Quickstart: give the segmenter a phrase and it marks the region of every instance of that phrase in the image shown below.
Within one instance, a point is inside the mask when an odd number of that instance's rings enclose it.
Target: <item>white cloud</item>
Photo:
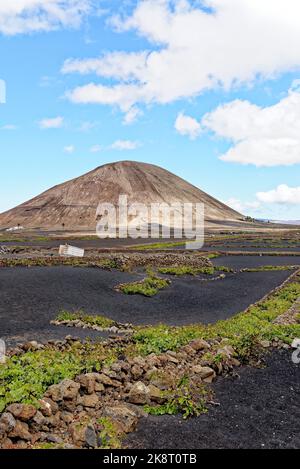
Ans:
[[[215,110],[205,115],[201,123],[203,127],[210,130],[220,137],[231,141],[234,145],[219,158],[224,161],[268,167],[280,165],[292,165],[300,162],[300,88],[291,88],[287,96],[277,103],[268,107],[260,107],[247,101],[236,100],[220,106]]]
[[[82,122],[79,128],[79,131],[84,132],[88,132],[94,128],[95,128],[97,124],[96,122],[86,121],[84,122]]]
[[[42,119],[39,123],[40,128],[43,129],[50,129],[59,128],[63,127],[64,123],[64,118],[60,116],[53,118],[48,118]]]
[[[246,202],[234,197],[229,198],[228,200],[224,200],[224,203],[242,214],[251,216],[255,218],[267,218],[275,220],[299,219],[297,215],[297,206],[300,206],[300,187],[290,187],[285,184],[281,184],[275,189],[263,192],[257,192],[255,198],[251,201],[246,201]]]
[[[175,122],[175,128],[179,134],[183,135],[187,135],[192,139],[194,139],[199,136],[202,131],[200,123],[195,119],[182,113],[179,113]]]
[[[13,124],[5,124],[7,125],[3,125],[0,129],[3,130],[16,130],[17,128],[17,126]]]
[[[123,122],[124,125],[129,125],[133,123],[137,120],[137,118],[143,114],[141,110],[136,107],[132,107],[125,115]]]
[[[128,18],[114,17],[111,23],[119,32],[132,31],[147,39],[149,43],[148,49],[132,53],[112,51],[100,57],[77,60],[68,60],[63,67],[63,72],[94,73],[103,78],[113,79],[116,83],[112,85],[90,83],[69,92],[67,97],[75,102],[95,103],[107,105],[117,105],[124,113],[137,104],[166,103],[182,98],[193,97],[206,90],[218,87],[229,88],[240,84],[252,82],[258,77],[271,78],[277,75],[300,66],[300,30],[299,26],[300,0],[206,0],[202,2],[194,2],[186,0],[141,0]],[[205,4],[206,10],[200,7]]]
[[[77,104],[91,104],[114,105],[118,105],[122,111],[127,113],[134,106],[139,90],[138,86],[128,85],[117,85],[109,87],[99,84],[91,83],[84,86],[80,86],[66,93],[66,97],[73,102]]]
[[[122,151],[127,150],[134,150],[140,147],[140,143],[136,141],[124,140],[117,140],[109,147],[111,148],[109,149]]]
[[[271,203],[295,205],[300,205],[300,187],[290,187],[285,184],[280,184],[276,189],[265,192],[258,192],[256,195],[258,200],[264,203]]]
[[[6,102],[6,82],[2,79],[0,79],[0,104],[5,104]]]
[[[243,202],[240,200],[236,198],[233,197],[223,202],[224,203],[240,213],[247,214],[247,213],[256,211],[260,208],[261,204],[259,201],[247,202]]]
[[[147,52],[143,51],[138,53],[114,52],[110,53],[102,57],[87,59],[67,59],[62,68],[62,73],[75,73],[87,74],[94,73],[100,76],[109,78],[112,76],[119,79],[133,79],[137,76],[143,73],[147,58]]]
[[[90,152],[93,153],[97,153],[102,151],[102,147],[101,146],[97,144],[98,145],[92,145],[94,146],[90,147]]]
[[[277,218],[283,217],[283,219],[287,217],[287,211],[290,207],[300,205],[300,187],[290,187],[286,184],[282,184],[273,190],[262,192],[256,192],[256,198],[252,201],[244,202],[237,198],[232,197],[225,201],[224,203],[240,213],[257,217],[257,216],[264,217],[268,213],[275,219],[277,213]],[[285,212],[280,212],[278,207],[281,205]],[[274,211],[275,206],[276,210]]]
[[[78,27],[81,23],[83,17],[91,12],[94,0],[1,0],[0,5],[0,34],[9,35],[14,35],[18,34],[54,30],[63,27]]]
[[[90,147],[90,152],[93,153],[98,153],[105,150],[109,151],[111,150],[126,151],[130,150],[134,150],[141,146],[140,142],[128,140],[118,140],[113,143],[112,144],[105,147],[104,145],[104,147],[98,144],[94,145]]]
[[[70,146],[65,146],[64,148],[64,152],[68,154],[73,154],[75,150],[75,146],[73,145],[68,145]]]

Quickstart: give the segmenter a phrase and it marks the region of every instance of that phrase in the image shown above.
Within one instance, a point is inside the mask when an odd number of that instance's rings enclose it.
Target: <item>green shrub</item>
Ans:
[[[183,266],[167,267],[161,267],[158,269],[159,273],[179,276],[186,275],[193,275],[193,276],[201,274],[209,275],[213,275],[216,272],[222,271],[223,272],[230,272],[234,271],[230,268],[225,266],[205,267],[195,267],[187,265],[181,265]]]
[[[205,274],[210,275],[214,273],[214,268],[212,267],[194,267],[186,265],[182,265],[184,266],[168,267],[162,267],[158,269],[159,273],[179,276],[186,275],[192,275]]]
[[[149,297],[156,295],[160,290],[164,289],[170,285],[170,281],[162,278],[152,276],[144,279],[144,280],[136,282],[124,284],[118,286],[118,290],[119,290],[125,294],[131,295],[138,294]]]
[[[158,405],[148,405],[144,406],[144,410],[149,414],[158,416],[167,414],[171,415],[182,414],[184,419],[194,416],[197,416],[208,411],[205,404],[206,400],[207,392],[204,386],[195,385],[189,381],[188,377],[184,377],[178,384],[176,390],[167,392],[168,398],[165,403]]]
[[[116,325],[116,322],[104,316],[100,315],[87,315],[84,311],[72,312],[61,310],[56,318],[57,321],[72,321],[79,320],[90,326],[98,326],[104,328],[108,328]]]

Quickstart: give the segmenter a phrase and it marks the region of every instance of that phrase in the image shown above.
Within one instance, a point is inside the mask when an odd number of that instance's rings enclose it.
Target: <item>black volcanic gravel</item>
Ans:
[[[60,309],[75,310],[81,308],[90,313],[103,314],[123,323],[144,324],[155,324],[161,322],[173,325],[189,324],[198,322],[211,323],[227,318],[241,311],[284,281],[292,273],[284,271],[251,273],[227,274],[225,280],[201,281],[195,277],[172,278],[172,285],[150,299],[139,295],[130,296],[114,291],[114,285],[143,278],[143,274],[132,274],[88,268],[61,267],[5,268],[0,269],[0,337],[27,336],[32,335],[31,339],[38,339],[42,337],[52,337],[54,329],[56,336],[58,328],[49,325],[49,321],[54,318]],[[75,329],[74,333],[78,335],[79,329]]]
[[[253,268],[270,265],[275,266],[283,266],[300,265],[300,256],[252,256],[254,255],[246,256],[237,256],[230,255],[226,256],[222,256],[211,260],[214,266],[226,266],[238,270],[245,268]]]
[[[161,449],[214,449],[218,448],[235,449],[300,449],[300,366],[292,363],[290,351],[277,351],[267,358],[267,368],[263,369],[246,368],[240,369],[240,379],[219,378],[213,388],[215,392],[214,400],[220,402],[220,407],[210,407],[208,413],[185,421],[178,416],[166,416],[156,417],[150,416],[141,420],[136,433],[131,434],[125,443],[130,448]]]

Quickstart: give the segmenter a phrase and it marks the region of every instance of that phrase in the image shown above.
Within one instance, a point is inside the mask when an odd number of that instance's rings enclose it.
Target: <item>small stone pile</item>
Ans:
[[[108,332],[112,334],[133,334],[133,325],[128,323],[124,324],[119,323],[115,322],[112,326],[106,327],[102,327],[98,325],[94,324],[90,324],[80,319],[75,319],[73,320],[54,320],[50,321],[50,325],[61,326],[72,327],[84,329],[91,329],[100,332]]]
[[[125,358],[117,361],[109,367],[104,367],[101,371],[79,375],[74,380],[66,379],[49,387],[43,398],[39,400],[37,407],[25,404],[10,404],[0,416],[0,447],[4,449],[11,448],[32,448],[50,443],[63,448],[95,448],[104,446],[100,435],[103,431],[103,419],[109,419],[113,424],[119,436],[134,431],[140,417],[145,415],[143,406],[162,404],[177,391],[179,379],[188,376],[191,383],[200,386],[213,381],[218,374],[232,373],[233,367],[241,365],[236,358],[234,349],[224,340],[220,344],[199,339],[191,342],[176,352],[171,351],[158,355],[152,354],[146,357]],[[213,360],[216,354],[222,356],[222,360]],[[26,350],[39,347],[35,342]]]

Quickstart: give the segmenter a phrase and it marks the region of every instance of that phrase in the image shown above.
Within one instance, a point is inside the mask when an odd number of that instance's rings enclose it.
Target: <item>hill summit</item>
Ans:
[[[179,177],[160,167],[151,164],[129,161],[122,161],[101,166],[81,176],[54,187],[26,202],[0,215],[0,227],[5,228],[20,225],[25,228],[60,229],[62,226],[69,230],[86,229],[95,229],[96,223],[96,212],[99,202],[117,204],[120,194],[127,194],[129,203],[143,203],[147,205],[154,203],[166,203],[170,204],[175,202],[188,203],[205,203],[205,221],[241,221],[243,216],[219,201]]]

